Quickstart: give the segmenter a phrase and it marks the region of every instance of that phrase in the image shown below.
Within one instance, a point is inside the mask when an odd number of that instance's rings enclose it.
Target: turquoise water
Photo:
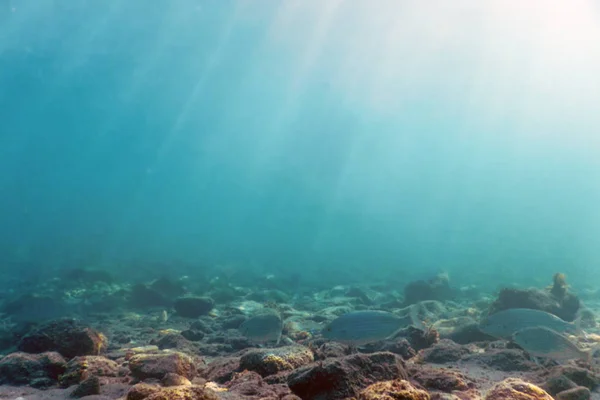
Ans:
[[[413,4],[397,1],[288,1],[115,0],[95,1],[40,0],[3,0],[0,15],[0,246],[6,271],[36,274],[81,265],[110,269],[131,277],[177,273],[211,275],[214,271],[253,276],[277,275],[313,282],[343,283],[371,279],[403,283],[445,270],[456,284],[501,285],[546,285],[555,271],[565,272],[573,285],[597,286],[600,230],[600,116],[596,109],[600,96],[599,10],[586,0],[567,5],[534,1],[525,6],[512,1]]]

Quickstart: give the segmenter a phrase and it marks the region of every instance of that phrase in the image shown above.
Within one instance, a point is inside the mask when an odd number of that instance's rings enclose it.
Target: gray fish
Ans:
[[[240,325],[239,330],[244,336],[252,342],[260,344],[271,342],[278,344],[281,338],[283,326],[283,322],[280,316],[276,313],[266,313],[253,316]]]
[[[576,359],[582,359],[590,361],[594,350],[583,350],[565,336],[551,329],[544,327],[530,327],[515,332],[512,336],[512,341],[514,342],[534,357],[540,357],[549,358],[561,362]]]
[[[479,325],[479,329],[483,332],[491,336],[499,338],[508,339],[516,332],[523,329],[540,326],[548,328],[560,333],[578,333],[580,330],[577,323],[573,323],[567,322],[552,314],[539,310],[520,308],[514,308],[501,311],[484,318]]]
[[[343,343],[355,345],[361,345],[385,339],[391,336],[402,328],[411,324],[410,316],[403,318],[389,312],[369,310],[370,311],[358,311],[352,312],[342,315],[331,322],[322,330],[323,337],[330,340]]]

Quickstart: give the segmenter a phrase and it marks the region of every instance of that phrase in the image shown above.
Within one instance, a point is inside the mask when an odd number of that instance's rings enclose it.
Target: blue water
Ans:
[[[235,276],[289,275],[293,279],[328,283],[394,279],[399,283],[447,270],[453,282],[497,286],[505,284],[547,285],[553,272],[564,271],[573,284],[597,286],[600,255],[600,115],[597,111],[600,91],[599,10],[583,0],[565,11],[536,0],[527,6],[511,1],[416,4],[383,0],[375,8],[366,1],[184,0],[1,0],[0,19],[0,263],[7,272],[36,276],[76,265],[105,268],[135,279],[168,273],[208,276],[214,271],[232,270]]]

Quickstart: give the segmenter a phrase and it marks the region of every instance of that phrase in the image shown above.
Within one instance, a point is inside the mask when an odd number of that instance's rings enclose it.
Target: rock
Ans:
[[[171,386],[190,386],[192,385],[189,379],[180,375],[173,373],[168,373],[161,379],[161,384],[166,387]]]
[[[600,384],[600,375],[597,374],[587,369],[572,365],[559,365],[550,370],[545,383],[541,386],[552,395],[556,395],[560,392],[580,386],[586,387],[591,390],[595,390]]]
[[[329,359],[300,368],[292,372],[288,378],[288,385],[292,392],[305,400],[318,399],[334,399],[358,396],[361,390],[378,381],[391,380],[398,378],[408,379],[402,359],[397,355],[387,352],[368,354],[355,354],[339,358]]]
[[[105,377],[118,377],[120,368],[116,362],[101,356],[81,356],[79,357],[75,357],[66,364],[66,371],[59,378],[59,382],[62,387],[68,387],[75,384],[78,384],[84,380],[92,376]]]
[[[434,390],[449,393],[457,391],[467,391],[475,389],[475,384],[470,378],[459,372],[443,368],[435,368],[424,366],[410,372],[411,379],[419,384],[428,390]]]
[[[396,354],[400,355],[405,361],[415,356],[417,353],[410,345],[410,343],[405,339],[402,338],[398,340],[390,341],[377,342],[363,346],[361,351],[367,353],[386,351]]]
[[[438,320],[432,326],[439,334],[441,339],[448,339],[460,344],[465,344],[483,341],[493,341],[497,339],[484,333],[479,330],[478,323],[469,317],[457,317],[455,318]]]
[[[39,354],[17,353],[10,354],[0,359],[0,384],[26,385],[29,384],[33,386],[42,387],[53,385],[58,379],[59,375],[65,371],[66,367],[66,362],[60,354],[55,352],[48,352]],[[37,384],[33,383],[37,379]]]
[[[149,285],[149,288],[164,297],[168,299],[172,299],[182,295],[185,293],[185,289],[183,285],[180,281],[174,281],[166,277],[163,277],[156,280]]]
[[[548,292],[536,289],[524,289],[506,288],[501,290],[498,297],[490,307],[489,314],[508,309],[515,308],[525,308],[541,310],[555,315],[567,321],[574,321],[577,315],[580,305],[579,299],[573,294],[567,294],[563,299],[558,299]]]
[[[404,287],[404,304],[409,305],[426,300],[434,300],[441,301],[453,299],[456,295],[455,291],[450,287],[448,277],[446,274],[441,274],[429,280],[419,280],[411,282]]]
[[[325,342],[318,347],[311,345],[314,350],[315,360],[324,360],[330,358],[341,357],[352,354],[351,353],[349,346],[336,342]]]
[[[18,345],[20,351],[31,353],[40,353],[50,351],[56,351],[68,359],[78,356],[89,355],[98,355],[107,347],[108,343],[106,338],[103,334],[76,321],[71,319],[64,319],[62,320],[52,321],[42,325],[22,338]]]
[[[367,295],[363,289],[357,287],[353,287],[348,289],[344,295],[344,296],[349,297],[357,298],[360,299],[363,304],[367,305],[371,305],[373,304],[373,300]]]
[[[130,390],[128,391],[126,399],[129,400],[142,400],[147,398],[152,394],[160,392],[161,388],[158,386],[145,383],[138,383],[130,388]]]
[[[246,316],[242,315],[236,315],[225,319],[221,321],[221,325],[223,330],[232,329],[238,329],[242,323],[246,321],[248,319]]]
[[[436,343],[440,341],[439,333],[434,329],[421,330],[412,326],[406,328],[399,331],[397,336],[405,337],[409,342],[412,348],[418,351],[430,347]]]
[[[200,375],[209,381],[213,381],[219,383],[224,383],[231,380],[236,372],[239,371],[240,363],[240,359],[237,357],[232,357],[230,358],[220,358],[213,361],[209,363],[205,369],[201,371]]]
[[[205,333],[203,332],[191,329],[188,329],[181,332],[181,336],[190,341],[200,341],[205,337]]]
[[[579,386],[571,389],[566,390],[561,392],[556,395],[556,400],[589,400],[591,397],[591,393],[588,388]]]
[[[440,341],[433,346],[429,348],[422,350],[421,357],[424,361],[431,363],[441,363],[454,362],[471,353],[471,350],[465,346],[457,344],[449,340],[445,339]]]
[[[249,371],[244,371],[235,375],[231,381],[226,384],[226,387],[229,393],[237,395],[239,397],[232,397],[235,399],[279,399],[283,397],[292,395],[289,388],[285,385],[277,384],[270,385],[265,383],[260,375],[255,372]]]
[[[137,284],[132,287],[129,300],[132,307],[137,308],[167,307],[169,307],[173,304],[171,300],[154,289],[152,289],[143,284]]]
[[[191,380],[196,376],[197,370],[193,359],[185,354],[177,352],[169,352],[160,354],[141,354],[133,356],[129,361],[129,366],[132,376],[140,380],[144,380],[149,378],[162,379],[168,373],[174,373],[185,377]]]
[[[182,386],[162,388],[157,386],[147,385],[139,385],[139,384],[132,387],[127,394],[126,400],[219,400],[219,398],[212,390],[199,386]]]
[[[197,346],[178,333],[168,333],[160,338],[157,343],[159,349],[163,350],[168,349],[175,349],[182,352],[187,353],[193,353],[197,352]]]
[[[311,350],[303,346],[294,345],[271,349],[260,349],[252,350],[242,356],[240,360],[240,369],[245,370],[254,371],[258,373],[263,377],[270,375],[276,374],[282,371],[290,371],[310,363],[314,361],[314,356]]]
[[[176,299],[174,305],[175,310],[178,315],[187,318],[197,318],[210,312],[214,306],[214,302],[211,298],[205,297],[181,297]]]
[[[463,358],[464,361],[472,361],[478,364],[487,366],[497,370],[510,372],[515,371],[527,371],[540,369],[537,365],[529,360],[522,349],[492,349],[482,353],[477,353],[468,355]]]
[[[553,400],[549,394],[537,386],[517,378],[509,378],[496,384],[489,390],[485,397],[485,400],[508,400],[506,399],[515,400]]]
[[[362,390],[358,396],[358,400],[429,400],[430,396],[425,390],[418,389],[411,385],[408,381],[400,379],[395,379],[397,380],[380,382],[375,383]]]
[[[74,398],[80,398],[85,396],[96,395],[100,394],[100,381],[98,377],[94,376],[90,376],[90,377],[81,382],[75,389],[70,396]]]

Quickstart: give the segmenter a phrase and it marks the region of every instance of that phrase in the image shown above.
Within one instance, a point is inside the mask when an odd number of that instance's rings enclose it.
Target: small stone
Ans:
[[[471,353],[471,350],[465,346],[457,344],[447,339],[443,339],[431,347],[423,350],[422,353],[422,359],[427,362],[434,363],[439,363],[456,362],[466,355]]]
[[[129,400],[143,400],[150,396],[150,395],[155,393],[160,392],[161,388],[156,385],[152,385],[145,383],[138,383],[130,388],[130,390],[128,391],[126,399]]]
[[[556,400],[589,400],[591,397],[591,393],[588,388],[579,386],[571,389],[566,390],[561,392],[556,395]]]
[[[174,306],[176,313],[180,316],[187,318],[197,318],[210,312],[214,306],[214,302],[211,298],[205,297],[180,297],[175,301]]]
[[[190,380],[185,377],[182,376],[174,373],[167,373],[163,378],[161,381],[161,384],[166,387],[171,386],[190,386],[191,384]]]
[[[71,394],[71,397],[76,398],[80,398],[86,396],[95,395],[100,394],[100,379],[96,376],[90,376],[90,377],[81,382],[75,389]]]

